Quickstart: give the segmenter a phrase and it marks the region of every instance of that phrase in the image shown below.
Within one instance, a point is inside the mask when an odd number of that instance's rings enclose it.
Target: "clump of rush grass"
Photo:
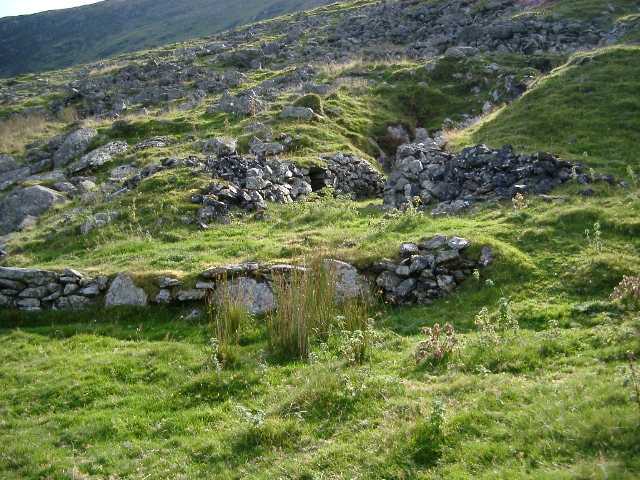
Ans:
[[[218,356],[223,363],[231,353],[231,350],[239,344],[242,333],[248,328],[252,320],[252,316],[247,307],[247,300],[241,290],[236,288],[225,279],[220,284],[214,293],[213,290],[207,297],[210,327],[216,343]]]
[[[307,359],[309,355],[310,338],[312,334],[326,339],[337,315],[336,288],[335,272],[324,264],[319,257],[313,259],[305,269],[294,269],[288,276],[282,275],[276,275],[273,282],[277,305],[277,309],[268,318],[267,325],[270,347],[275,354],[285,357],[292,358]]]

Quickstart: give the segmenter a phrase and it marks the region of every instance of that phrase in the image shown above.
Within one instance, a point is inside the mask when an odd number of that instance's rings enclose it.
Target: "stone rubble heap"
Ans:
[[[338,153],[332,156],[323,157],[327,167],[311,170],[311,179],[314,191],[324,187],[334,188],[337,193],[351,196],[355,200],[374,198],[380,198],[383,192],[384,184],[384,177],[368,162],[353,155]]]
[[[206,225],[213,221],[225,221],[233,208],[251,212],[264,210],[269,202],[285,204],[302,199],[314,191],[327,187],[334,187],[337,193],[346,194],[358,199],[377,197],[381,196],[383,185],[383,177],[366,161],[354,156],[339,154],[325,158],[326,165],[322,167],[301,168],[291,163],[262,155],[241,155],[234,153],[236,142],[232,139],[214,139],[205,143],[205,151],[212,151],[218,154],[208,157],[206,169],[215,180],[202,193],[192,196],[192,202],[202,206],[198,213],[198,221],[202,224]]]
[[[550,154],[540,153],[529,155],[515,153],[509,145],[499,150],[493,150],[483,145],[467,148],[457,154],[448,153],[432,142],[404,144],[398,150],[394,167],[384,188],[384,207],[401,209],[413,204],[422,209],[433,208],[432,214],[456,213],[468,207],[473,203],[495,199],[512,199],[517,193],[528,194],[547,194],[554,188],[574,178],[581,183],[587,183],[593,180],[582,166],[563,161]],[[601,176],[595,179],[613,183],[614,179],[608,176]]]
[[[275,160],[268,160],[259,157],[232,155],[212,157],[207,161],[207,169],[216,180],[206,188],[203,192],[192,197],[192,202],[203,205],[198,214],[198,220],[204,224],[225,219],[234,206],[246,211],[260,211],[265,209],[267,201],[279,203],[288,203],[308,195],[312,190],[309,180],[308,171],[297,167],[292,163]]]
[[[461,237],[448,237],[440,234],[417,243],[403,243],[400,247],[400,259],[396,261],[384,260],[373,265],[371,271],[377,275],[375,282],[386,302],[394,304],[427,304],[434,300],[448,295],[478,268],[488,266],[494,256],[488,247],[483,247],[480,259],[471,258],[466,252],[471,242]]]

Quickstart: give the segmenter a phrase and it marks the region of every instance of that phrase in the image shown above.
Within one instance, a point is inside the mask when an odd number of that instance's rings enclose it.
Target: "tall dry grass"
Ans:
[[[20,151],[29,143],[33,141],[47,130],[49,123],[43,114],[34,113],[22,115],[14,115],[6,119],[0,121],[0,153],[12,153]]]

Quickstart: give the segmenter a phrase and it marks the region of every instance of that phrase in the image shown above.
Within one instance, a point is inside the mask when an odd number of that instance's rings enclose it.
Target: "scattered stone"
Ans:
[[[88,234],[95,229],[99,229],[111,223],[119,217],[119,213],[115,211],[109,212],[103,212],[97,213],[89,217],[80,227],[80,232],[83,236]]]
[[[237,143],[235,139],[226,137],[227,138],[218,137],[206,141],[203,147],[203,152],[206,154],[214,154],[218,156],[229,156],[235,154],[237,147]]]
[[[306,107],[286,106],[279,114],[280,118],[286,119],[290,119],[303,120],[308,121],[312,119],[316,116],[314,112],[311,108]]]

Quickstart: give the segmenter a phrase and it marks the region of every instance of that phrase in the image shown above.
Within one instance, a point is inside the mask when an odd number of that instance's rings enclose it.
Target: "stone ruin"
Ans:
[[[394,168],[384,187],[384,205],[388,208],[403,209],[411,205],[423,210],[430,208],[433,215],[458,213],[476,203],[491,200],[510,200],[517,194],[547,194],[553,189],[572,179],[584,184],[596,181],[615,182],[614,177],[603,175],[589,176],[583,166],[564,161],[548,153],[518,154],[508,145],[498,150],[491,149],[483,144],[467,148],[458,153],[449,153],[431,141],[406,144],[398,148]]]

